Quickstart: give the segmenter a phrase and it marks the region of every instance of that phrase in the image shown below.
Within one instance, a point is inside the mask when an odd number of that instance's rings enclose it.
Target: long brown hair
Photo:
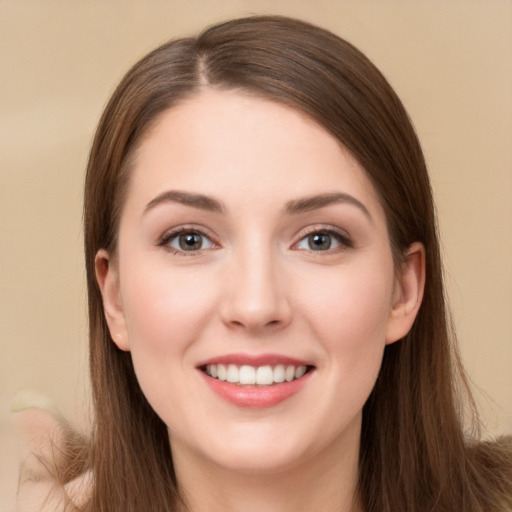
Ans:
[[[233,20],[208,29],[195,38],[180,39],[166,44],[146,56],[129,71],[115,91],[104,112],[93,143],[86,176],[84,217],[90,327],[90,364],[96,423],[89,448],[89,464],[94,476],[93,492],[85,510],[139,512],[160,510],[175,511],[180,501],[166,427],[146,401],[135,376],[130,354],[119,350],[111,339],[103,312],[101,294],[95,278],[94,258],[101,247],[115,255],[119,219],[130,174],[130,161],[144,134],[161,113],[204,88],[237,89],[287,105],[302,112],[329,130],[359,160],[376,188],[386,214],[397,270],[405,250],[416,240],[425,244],[427,279],[423,303],[411,332],[402,340],[387,347],[377,383],[364,409],[360,456],[359,492],[366,512],[499,511],[512,504],[512,463],[509,451],[498,443],[479,443],[469,440],[463,431],[460,395],[469,396],[446,310],[434,207],[425,162],[415,131],[398,97],[375,66],[351,44],[320,28],[289,18],[265,16]]]

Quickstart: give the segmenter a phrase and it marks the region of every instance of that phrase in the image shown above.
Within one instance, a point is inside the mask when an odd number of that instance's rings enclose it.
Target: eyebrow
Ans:
[[[327,194],[322,194],[298,199],[289,201],[285,207],[285,212],[289,214],[297,214],[310,211],[334,204],[348,204],[356,207],[363,212],[368,219],[372,221],[371,215],[367,208],[357,199],[349,194],[341,193],[325,193]]]
[[[166,203],[173,202],[196,208],[203,210],[219,213],[223,213],[224,209],[222,203],[210,197],[200,194],[192,193],[181,191],[172,190],[164,192],[153,199],[145,206],[144,213],[145,213],[159,205]]]
[[[367,208],[358,200],[349,194],[341,193],[327,193],[288,201],[285,206],[285,213],[290,214],[298,214],[310,211],[334,204],[345,203],[356,207],[361,210],[371,222],[372,218]],[[225,211],[223,204],[219,201],[211,197],[201,194],[187,192],[183,191],[172,190],[164,192],[153,199],[146,206],[143,213],[145,213],[159,205],[170,202],[174,202],[207,211],[222,213]]]

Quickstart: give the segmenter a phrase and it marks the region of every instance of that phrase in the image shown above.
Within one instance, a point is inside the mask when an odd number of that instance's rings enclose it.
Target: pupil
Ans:
[[[310,245],[313,249],[328,250],[331,246],[331,240],[330,235],[326,234],[321,234],[317,233],[309,236],[309,241]]]
[[[188,251],[201,248],[202,242],[201,235],[193,233],[188,234],[180,235],[179,240],[179,244],[181,249]]]

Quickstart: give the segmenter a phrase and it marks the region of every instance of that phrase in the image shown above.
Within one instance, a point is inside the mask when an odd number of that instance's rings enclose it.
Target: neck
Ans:
[[[182,446],[177,447],[173,443],[173,456],[175,469],[181,492],[185,499],[186,507],[182,512],[249,512],[306,512],[313,510],[322,510],[322,512],[363,512],[357,496],[359,429],[354,443],[348,444],[346,438],[328,446],[320,453],[308,458],[289,468],[270,472],[251,473],[234,471],[206,461],[196,454],[189,452]]]

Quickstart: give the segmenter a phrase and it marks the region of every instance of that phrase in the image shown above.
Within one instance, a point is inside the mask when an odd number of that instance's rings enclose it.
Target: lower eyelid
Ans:
[[[174,254],[181,255],[192,256],[207,250],[220,248],[220,245],[215,241],[211,235],[207,234],[204,230],[191,226],[183,226],[175,230],[167,232],[157,240],[157,245],[161,246]],[[302,250],[308,250],[312,252],[325,253],[340,251],[340,250],[353,248],[354,244],[350,237],[345,233],[341,233],[335,229],[318,227],[305,232],[303,232],[298,241],[293,244],[292,248],[297,248],[298,244],[312,235],[317,234],[322,234],[329,235],[336,243],[336,247],[332,247],[324,250],[316,250],[308,248],[302,248]],[[189,251],[176,247],[170,246],[171,242],[176,241],[181,234],[193,233],[199,235],[205,239],[207,247],[202,247],[199,249]]]
[[[210,238],[203,234],[194,232],[195,235],[199,235],[202,239],[201,247],[196,250],[192,250],[188,251],[185,249],[174,247],[169,244],[176,242],[179,244],[180,240],[180,236],[188,232],[183,232],[169,238],[167,245],[174,248],[178,251],[189,252],[199,252],[210,248],[212,247],[203,247],[203,245],[208,245],[212,246],[216,245],[210,240]]]
[[[343,234],[332,228],[328,229],[317,228],[302,234],[298,241],[293,244],[294,248],[301,242],[311,235],[319,234],[323,234],[328,235],[334,239],[340,246],[333,248],[323,251],[314,251],[317,252],[328,252],[336,249],[340,247],[347,248],[352,248],[354,245],[351,239],[345,234]]]
[[[173,231],[168,231],[157,240],[157,245],[161,246],[175,253],[190,255],[212,248],[218,247],[218,245],[209,234],[206,233],[202,230],[192,227],[185,226],[185,227],[180,228]],[[198,235],[208,242],[209,247],[205,247],[200,249],[188,251],[169,245],[180,237],[178,236],[189,233]]]

